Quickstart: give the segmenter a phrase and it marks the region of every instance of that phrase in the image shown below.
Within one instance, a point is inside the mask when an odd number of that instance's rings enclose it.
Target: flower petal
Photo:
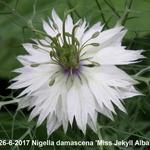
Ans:
[[[104,65],[120,65],[136,63],[138,59],[140,59],[144,58],[144,56],[140,54],[144,51],[142,50],[127,50],[123,48],[125,47],[117,46],[114,47],[110,46],[112,47],[107,47],[102,49],[97,53],[96,54],[93,58],[92,60],[99,63],[99,64]]]

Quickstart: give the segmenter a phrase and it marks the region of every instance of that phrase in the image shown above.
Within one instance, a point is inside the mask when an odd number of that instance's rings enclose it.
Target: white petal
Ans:
[[[121,41],[126,32],[126,29],[125,31],[123,26],[119,26],[121,27],[115,27],[111,29],[103,31],[102,33],[101,31],[100,37],[99,35],[98,40],[101,45],[101,47],[103,47],[108,46],[112,44],[116,44],[116,43],[120,45],[121,43]]]
[[[53,37],[57,35],[57,32],[54,32],[56,31],[52,29],[49,24],[45,21],[43,21],[43,28],[46,33],[50,36]]]
[[[39,63],[50,62],[51,60],[50,55],[49,57],[49,53],[51,49],[49,48],[42,49],[42,46],[38,45],[36,45],[40,48],[34,48],[33,44],[29,43],[25,43],[27,44],[23,44],[23,46],[25,49],[30,55],[21,55],[16,58],[25,66],[26,65],[31,65],[33,63]]]
[[[48,135],[50,135],[61,126],[61,122],[59,122],[55,114],[54,113],[51,115],[49,115],[47,123],[47,131]]]
[[[70,15],[68,15],[65,22],[65,32],[67,32],[71,34],[72,33],[73,25],[73,21]]]
[[[81,40],[84,34],[84,33],[88,26],[86,21],[84,18],[83,22],[80,27],[77,28],[75,35],[79,42],[82,44]],[[75,24],[77,24],[82,20],[80,20]]]
[[[48,54],[48,53],[50,50],[50,48],[48,52],[47,50],[47,52],[42,49],[38,48],[34,48],[34,44],[30,43],[25,43],[22,45],[24,48],[29,54],[34,56],[35,55],[42,55],[43,57],[44,54]],[[46,43],[45,44],[47,43],[48,44],[45,40],[41,41]]]
[[[99,63],[99,64],[104,65],[120,65],[127,64],[136,63],[137,60],[143,58],[145,58],[140,54],[144,51],[140,50],[126,50],[122,47],[114,46],[116,47],[107,47],[102,49],[97,53],[96,54],[93,58],[92,60]]]
[[[121,41],[124,36],[125,35],[127,31],[123,29],[125,28],[121,26],[120,27],[116,27],[102,32],[100,34],[97,38],[92,39],[87,42],[86,43],[86,45],[83,50],[82,48],[81,55],[85,55],[81,57],[82,59],[94,57],[94,55],[97,56],[97,52],[100,52],[103,48],[107,47],[106,48],[110,46],[121,46]],[[96,24],[86,32],[84,33],[88,33],[83,36],[83,40],[82,44],[90,38],[96,31],[98,31],[100,32],[102,30],[103,26],[101,26],[100,25],[99,30],[98,29],[98,24]],[[97,43],[101,46],[95,46],[89,45],[92,43]]]
[[[104,78],[101,75],[100,71],[101,69],[98,70],[98,69],[93,70],[86,67],[84,67],[84,72],[86,75],[87,81],[88,79],[89,86],[91,90],[96,98],[97,102],[98,103],[100,108],[103,108],[103,105],[108,109],[114,113],[115,113],[115,111],[113,105],[114,104],[121,110],[125,112],[126,112],[123,105],[121,103],[120,98],[118,91],[114,88],[118,86],[112,86],[108,85]],[[113,79],[113,73],[111,78],[111,74],[110,73],[110,79],[112,79]],[[112,66],[112,69],[116,69],[117,70],[116,68]],[[127,80],[126,82],[128,83],[129,81]],[[120,81],[122,80],[120,77]],[[111,69],[111,67],[108,68]],[[103,67],[98,67],[101,68]],[[108,69],[107,66],[106,68]],[[125,75],[126,77],[126,74]],[[108,79],[109,81],[109,78]]]
[[[78,86],[76,82],[74,82],[75,85],[71,87],[71,88],[68,92],[67,97],[67,101],[68,117],[71,124],[72,124],[74,116],[75,118],[76,116],[76,120],[79,127],[82,128],[81,112],[81,108],[80,99],[77,88]]]
[[[95,111],[95,117],[93,118],[92,119],[89,115],[88,120],[88,124],[91,129],[96,133],[97,133],[98,128],[97,127],[97,123],[98,125],[97,120],[97,115],[98,115]]]
[[[124,99],[136,96],[140,95],[144,95],[138,91],[132,86],[126,86],[128,87],[118,88],[117,89],[121,99]]]
[[[66,97],[66,93],[62,93],[60,98],[59,99],[57,103],[56,110],[56,115],[59,121],[62,122],[64,131],[66,134],[68,127],[68,117],[67,108]]]
[[[96,108],[97,106],[96,111],[97,111],[106,116],[112,120],[114,120],[112,113],[108,108],[103,105],[101,108],[100,105],[97,104]]]
[[[20,98],[19,105],[18,106],[18,110],[26,107],[30,106],[30,105],[33,99],[34,101],[35,99],[35,97],[22,97],[24,98]]]
[[[97,32],[101,32],[101,31],[103,27],[99,21],[98,23],[94,24],[90,29],[85,32],[82,38],[82,44],[81,45],[91,38],[93,34]],[[95,39],[91,40],[88,42],[86,43],[88,44],[93,42],[94,44]]]
[[[81,84],[79,80],[80,79],[75,79],[71,88],[68,93],[67,101],[68,111],[68,115],[70,123],[72,124],[73,118],[74,116],[78,126],[83,132],[85,135],[86,128],[88,117],[89,115],[91,118],[95,118],[95,101],[93,96],[89,89],[87,84],[86,81],[82,80],[83,83]]]
[[[60,34],[61,32],[62,34],[62,24],[63,24],[61,19],[60,18],[57,14],[55,10],[53,8],[52,13],[52,18],[55,23],[57,26]]]

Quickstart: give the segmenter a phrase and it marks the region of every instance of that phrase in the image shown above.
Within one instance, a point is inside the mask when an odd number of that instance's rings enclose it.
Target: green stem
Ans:
[[[64,45],[67,45],[66,37],[65,32],[66,34],[65,29],[65,23],[68,15],[74,11],[76,9],[73,8],[71,9],[65,13],[65,16],[63,22],[63,30],[62,28],[63,32],[63,35]]]
[[[137,132],[136,131],[132,132],[129,132],[121,130],[118,128],[117,129],[112,127],[113,126],[100,126],[104,129],[110,129],[116,132],[117,133],[127,134],[128,135],[133,136],[147,140],[150,140],[150,138],[145,136],[145,137],[141,135],[137,134]]]
[[[14,132],[15,122],[18,111],[16,111],[13,117],[12,125],[11,132],[11,139],[14,139]]]
[[[95,0],[95,2],[98,8],[101,15],[101,17],[103,21],[104,24],[105,22],[105,25],[108,29],[107,21],[106,20],[103,12],[98,0]]]
[[[68,44],[67,43],[65,33],[65,24],[67,17],[67,13],[64,18],[63,25],[63,35],[64,45]]]
[[[16,0],[15,6],[15,10],[17,8],[19,1],[20,0]]]
[[[30,27],[30,28],[32,31],[40,34],[48,37],[56,44],[54,45],[58,45],[57,41],[52,37],[48,35],[44,32],[34,29],[34,27]]]
[[[29,127],[27,130],[18,140],[22,140],[26,138],[25,137],[29,135],[31,133],[31,129]],[[19,146],[17,145],[16,145],[12,147],[12,150],[14,150]]]
[[[78,25],[74,26],[74,27],[72,31],[72,45],[74,45],[75,41],[75,31],[77,27],[78,29],[79,25]]]
[[[34,20],[32,19],[34,18],[36,14],[36,10],[37,0],[35,0],[33,6],[33,14],[31,18],[33,18],[30,20]]]
[[[15,100],[8,101],[4,101],[0,102],[0,109],[3,105],[14,104],[12,103],[17,103],[21,100],[19,99],[13,99]]]
[[[128,5],[127,3],[126,6],[125,11],[119,22],[120,25],[125,25],[127,18],[128,20],[129,13],[133,3],[133,0],[130,0]]]
[[[150,66],[147,67],[138,72],[135,76],[138,76],[146,72],[146,71],[150,71]]]
[[[97,124],[97,131],[98,139],[101,140],[103,139],[101,133],[100,129],[101,129],[99,124]],[[103,150],[103,145],[100,145],[100,150]]]
[[[73,8],[75,7],[71,4],[70,0],[67,0],[68,7],[71,9],[74,9],[74,12],[78,18],[82,18],[81,17],[77,11],[75,11],[77,10]],[[73,12],[71,12],[71,17],[74,18],[73,16]],[[74,19],[73,18],[73,20],[74,20]]]
[[[109,6],[107,7],[111,7],[110,8],[117,17],[120,18],[120,15],[119,14],[113,6],[106,0],[103,1]]]

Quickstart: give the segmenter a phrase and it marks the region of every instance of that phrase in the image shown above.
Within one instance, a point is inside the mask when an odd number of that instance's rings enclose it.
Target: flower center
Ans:
[[[92,46],[96,47],[100,46],[99,43],[93,43],[93,41],[92,40],[98,37],[100,33],[98,31],[92,34],[81,46],[80,43],[76,37],[75,35],[76,33],[76,29],[81,27],[83,23],[83,21],[82,20],[77,23],[73,27],[71,32],[66,32],[65,27],[66,16],[63,22],[62,26],[62,30],[61,32],[56,23],[54,21],[53,24],[53,29],[54,27],[55,31],[58,31],[58,34],[54,37],[51,36],[46,34],[46,35],[42,32],[38,31],[38,34],[39,33],[48,37],[51,41],[49,45],[46,45],[51,48],[51,50],[49,54],[53,62],[61,66],[64,72],[64,73],[75,74],[79,73],[81,66],[81,65],[80,61],[84,61],[82,60],[80,60],[80,54],[83,49],[88,46]],[[89,64],[85,64],[84,66],[91,67],[93,67],[97,65],[95,62],[89,61]],[[42,64],[33,64],[30,66],[35,67],[40,65]],[[42,46],[46,46],[44,45],[43,45],[39,40],[39,42]],[[50,62],[45,62],[47,63],[42,63],[45,64]],[[35,32],[37,32],[37,31],[36,29]],[[35,47],[36,49],[36,44]],[[88,59],[90,58],[85,58]]]
[[[80,51],[80,47],[79,42],[75,36],[75,32],[76,30],[80,25],[80,23],[74,26],[71,33],[65,31],[65,23],[66,17],[65,20],[63,22],[62,30],[62,34],[60,33],[54,38],[52,38],[52,42],[51,45],[52,51],[50,52],[50,56],[52,60],[58,64],[63,68],[64,72],[76,72],[80,65],[80,59],[79,61]],[[57,25],[55,25],[55,28],[58,29]]]
[[[64,44],[61,47],[60,43],[59,45],[55,45],[55,47],[52,42],[53,47],[51,53],[50,51],[50,56],[52,60],[58,64],[65,70],[72,70],[76,69],[80,66],[79,63],[80,65],[79,54],[80,54],[79,51],[78,46],[74,43],[75,44],[71,44],[69,43],[70,37],[68,37],[68,42]]]

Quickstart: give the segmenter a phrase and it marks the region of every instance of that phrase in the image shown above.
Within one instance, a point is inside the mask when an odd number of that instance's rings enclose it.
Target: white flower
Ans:
[[[126,50],[124,46],[121,45],[122,39],[127,31],[122,26],[116,27],[102,32],[103,26],[100,22],[97,23],[90,28],[85,20],[80,20],[74,24],[72,18],[68,14],[63,22],[53,9],[52,14],[52,19],[49,19],[48,22],[43,21],[43,27],[45,32],[40,32],[44,39],[35,40],[31,43],[23,44],[23,48],[30,54],[19,56],[18,60],[22,63],[23,67],[15,70],[19,75],[11,81],[16,81],[9,87],[12,89],[23,89],[19,96],[21,99],[19,103],[19,108],[29,107],[32,111],[28,120],[34,119],[33,118],[39,115],[37,125],[40,125],[47,118],[47,131],[49,135],[62,125],[65,132],[67,131],[68,123],[72,124],[74,119],[79,127],[85,134],[86,130],[86,126],[89,125],[96,133],[97,127],[97,115],[100,113],[112,119],[115,113],[114,105],[124,112],[126,111],[122,103],[124,99],[141,94],[132,85],[138,83],[122,70],[117,67],[119,65],[123,65],[135,63],[139,59],[144,58],[141,54],[142,50]]]

